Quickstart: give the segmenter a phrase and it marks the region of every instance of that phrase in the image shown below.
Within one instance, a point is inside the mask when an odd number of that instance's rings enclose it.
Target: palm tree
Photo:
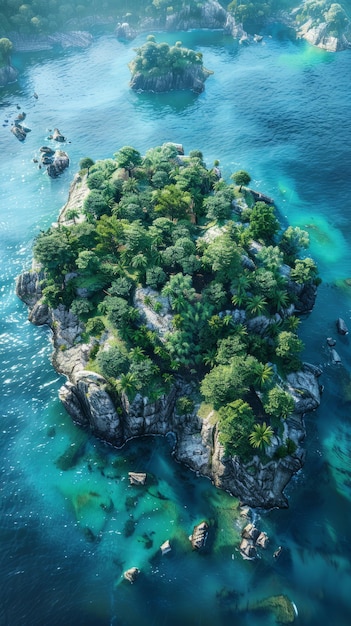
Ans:
[[[145,360],[146,356],[144,351],[140,346],[136,346],[130,350],[130,351],[129,355],[132,361],[139,362]]]
[[[271,426],[267,426],[266,421],[261,424],[255,424],[252,431],[249,436],[249,441],[252,446],[257,449],[260,448],[264,448],[270,445],[274,434],[274,432]]]
[[[122,374],[121,378],[119,379],[118,384],[119,389],[125,393],[128,397],[135,395],[135,394],[137,390],[136,383],[136,375],[130,372],[125,373],[127,374]]]
[[[247,297],[245,293],[239,293],[239,292],[233,295],[231,300],[233,305],[240,308],[245,305],[247,301]]]
[[[267,305],[267,301],[260,295],[255,295],[248,299],[247,310],[251,315],[258,316],[264,314],[266,310]]]
[[[254,384],[258,385],[260,388],[264,387],[266,383],[272,379],[274,371],[272,367],[267,363],[262,363],[258,360],[254,367]]]
[[[77,208],[71,208],[70,210],[69,208],[65,214],[65,218],[70,221],[71,220],[73,220],[74,224],[76,224],[76,219],[79,217],[80,213]]]
[[[273,294],[271,298],[271,300],[277,311],[287,306],[289,302],[289,298],[288,294],[285,290],[277,289]]]

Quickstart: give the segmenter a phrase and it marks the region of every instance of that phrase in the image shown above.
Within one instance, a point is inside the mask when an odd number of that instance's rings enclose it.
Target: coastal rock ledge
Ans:
[[[50,309],[41,302],[41,286],[42,274],[35,268],[17,277],[16,294],[30,307],[29,320],[36,325],[48,324],[52,330],[53,352],[53,364],[56,370],[67,377],[67,381],[60,389],[59,396],[68,413],[77,424],[90,429],[98,437],[120,448],[129,438],[147,435],[166,435],[173,432],[175,439],[174,457],[200,475],[206,476],[219,488],[223,489],[240,498],[242,503],[252,507],[270,508],[275,507],[286,508],[289,504],[283,492],[293,475],[300,470],[304,463],[305,453],[301,445],[305,435],[303,414],[317,408],[320,402],[319,368],[305,363],[300,372],[288,376],[289,391],[294,399],[295,407],[293,412],[285,421],[286,434],[296,445],[295,453],[278,460],[271,460],[263,465],[257,455],[245,465],[237,458],[226,457],[218,438],[218,429],[211,412],[206,416],[199,417],[199,404],[195,404],[193,412],[182,415],[177,412],[177,398],[184,396],[196,397],[192,385],[179,378],[173,385],[168,394],[153,401],[138,394],[131,403],[122,391],[119,401],[113,401],[108,392],[107,381],[101,376],[86,369],[92,345],[81,343],[82,326],[76,316],[62,305],[55,309]],[[270,452],[279,447],[281,441],[276,437]]]

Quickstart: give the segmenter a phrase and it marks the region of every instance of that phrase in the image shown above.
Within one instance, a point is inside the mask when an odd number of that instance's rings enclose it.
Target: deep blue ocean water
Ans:
[[[275,616],[250,611],[251,603],[271,595],[285,594],[296,604],[300,626],[348,626],[351,618],[350,528],[351,524],[351,358],[349,337],[336,336],[335,320],[340,315],[351,328],[351,211],[350,188],[351,160],[351,51],[331,55],[300,41],[291,41],[283,28],[271,27],[261,43],[243,47],[221,33],[208,31],[159,35],[157,40],[177,41],[202,51],[205,66],[214,71],[201,95],[178,93],[157,95],[135,94],[128,89],[129,73],[127,65],[144,36],[130,43],[119,42],[111,35],[100,35],[89,49],[17,54],[12,61],[21,71],[19,82],[0,91],[0,297],[1,409],[0,626],[83,625],[112,626],[208,626],[213,625],[274,626]],[[63,381],[52,369],[49,329],[33,327],[27,320],[26,307],[15,297],[15,276],[30,266],[33,237],[53,222],[66,199],[71,180],[82,157],[107,158],[124,145],[134,145],[141,153],[166,141],[182,143],[186,151],[201,149],[208,167],[218,158],[225,177],[240,168],[250,171],[253,186],[275,199],[282,220],[307,229],[311,238],[310,254],[318,261],[322,280],[315,309],[301,324],[305,360],[323,366],[324,393],[321,408],[307,416],[306,465],[288,487],[289,509],[258,513],[260,526],[271,538],[270,546],[256,562],[243,561],[238,552],[239,531],[236,519],[237,501],[173,462],[169,442],[159,437],[130,443],[118,452],[76,429],[58,401],[57,392]],[[52,180],[33,162],[54,126],[66,136],[71,166],[58,180]],[[210,518],[214,532],[205,555],[191,552],[188,537],[195,523]],[[128,487],[127,474],[130,470],[147,471],[154,480],[146,490],[137,492]],[[22,144],[8,130],[20,109],[27,113],[26,123],[32,130]],[[80,451],[76,467],[63,471],[58,460],[72,445]],[[325,342],[326,336],[335,336],[343,366],[331,365]],[[122,581],[122,572],[133,565],[143,571],[134,586]],[[173,551],[160,559],[158,546],[170,538]],[[272,552],[279,545],[284,546],[280,559],[273,559]]]

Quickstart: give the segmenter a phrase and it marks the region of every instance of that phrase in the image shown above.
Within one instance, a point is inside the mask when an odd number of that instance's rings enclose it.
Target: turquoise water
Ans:
[[[16,55],[14,62],[21,70],[20,80],[0,93],[0,254],[1,424],[0,623],[9,626],[71,625],[100,626],[237,624],[241,626],[270,626],[276,623],[273,615],[250,611],[251,603],[271,595],[285,594],[297,605],[299,625],[344,626],[350,623],[351,421],[351,362],[349,339],[337,337],[337,349],[344,363],[339,369],[330,364],[324,338],[335,334],[335,320],[340,314],[351,327],[351,245],[349,180],[351,157],[350,98],[351,50],[333,55],[290,40],[283,30],[273,27],[262,43],[242,48],[220,32],[193,32],[162,36],[170,42],[178,40],[203,52],[206,67],[214,71],[200,97],[192,94],[139,95],[129,92],[127,64],[143,37],[126,45],[109,36],[99,36],[88,50]],[[218,158],[225,177],[241,167],[251,172],[252,186],[275,198],[282,219],[307,229],[311,237],[311,254],[317,259],[323,280],[314,312],[305,320],[300,333],[306,344],[305,359],[323,366],[323,406],[307,417],[306,466],[288,487],[289,510],[259,513],[258,525],[271,536],[270,546],[256,562],[243,561],[238,553],[239,528],[237,500],[213,488],[209,481],[199,478],[172,460],[170,441],[154,437],[130,443],[119,452],[75,428],[58,401],[57,392],[63,381],[50,366],[50,332],[28,324],[26,307],[14,295],[14,277],[30,265],[33,237],[53,222],[66,199],[70,183],[81,157],[106,158],[125,145],[132,145],[142,152],[166,141],[182,142],[186,150],[201,149],[208,165]],[[71,167],[57,180],[50,180],[33,160],[55,126],[67,137]],[[210,537],[204,554],[193,553],[188,539],[194,525],[206,517],[210,522]],[[18,111],[16,104],[27,113],[26,123],[32,130],[21,145],[8,130]],[[145,488],[129,488],[126,474],[130,471],[147,471],[149,479]],[[122,581],[122,571],[136,565],[142,572],[134,586]],[[158,547],[169,538],[173,550],[161,558]],[[278,544],[284,547],[280,559],[271,558]]]

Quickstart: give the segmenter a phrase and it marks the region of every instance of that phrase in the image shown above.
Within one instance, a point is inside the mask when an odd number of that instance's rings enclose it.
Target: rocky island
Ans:
[[[178,144],[168,143],[148,150],[143,157],[134,147],[124,146],[112,158],[94,163],[91,159],[82,159],[83,168],[73,181],[68,202],[57,222],[35,240],[33,268],[17,279],[17,295],[30,306],[30,321],[51,326],[53,336],[53,366],[68,378],[58,395],[75,422],[119,448],[131,437],[174,434],[176,459],[254,507],[287,507],[284,487],[303,464],[304,413],[316,409],[320,401],[319,368],[299,360],[303,345],[296,332],[300,314],[312,310],[319,280],[315,261],[303,255],[309,236],[299,228],[281,229],[272,200],[249,189],[250,175],[242,170],[233,173],[230,184],[223,180],[217,162],[208,169],[200,152],[194,149],[186,157]]]
[[[134,91],[161,92],[189,89],[200,94],[204,89],[204,82],[212,72],[203,67],[202,54],[181,46],[181,42],[177,42],[173,47],[164,42],[157,44],[154,35],[149,35],[145,44],[136,50],[136,56],[129,65],[132,75],[130,86]]]

